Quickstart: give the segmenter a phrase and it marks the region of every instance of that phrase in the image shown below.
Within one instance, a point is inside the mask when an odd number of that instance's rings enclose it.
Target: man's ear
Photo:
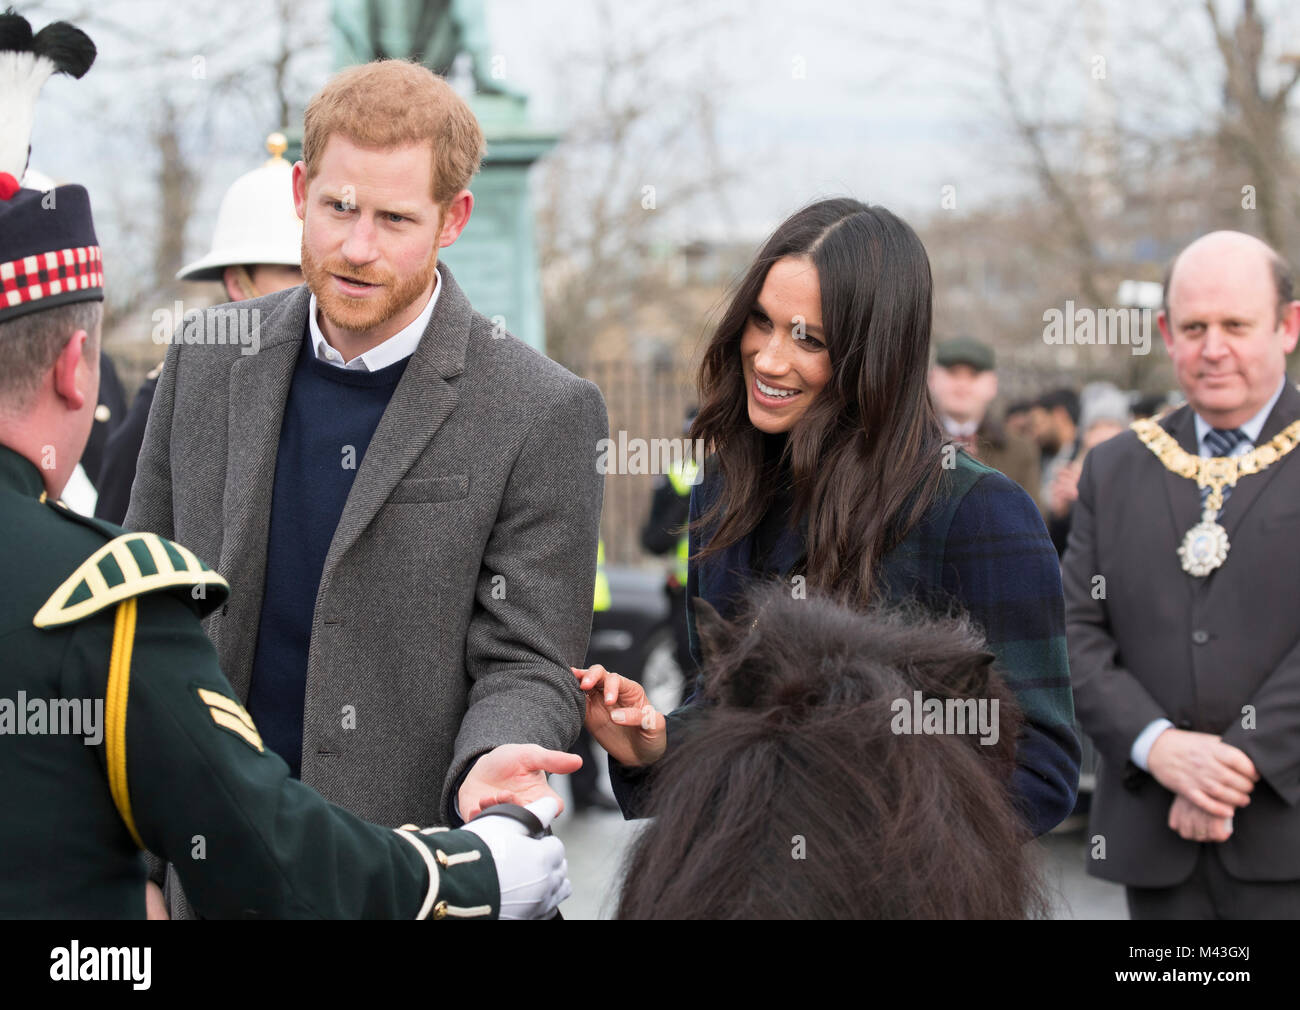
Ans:
[[[228,266],[223,270],[222,279],[222,283],[229,300],[233,302],[244,300],[245,296],[241,290],[238,282],[236,268],[232,266]]]
[[[715,608],[701,597],[694,597],[691,602],[702,661],[706,666],[715,656],[724,654],[734,637],[735,628],[721,616]]]
[[[305,219],[307,181],[305,175],[305,163],[300,160],[294,164],[292,171],[292,182],[295,210],[301,221]]]
[[[470,218],[474,202],[473,194],[467,189],[459,192],[449,203],[443,215],[438,241],[439,248],[444,248],[453,244],[466,226]]]
[[[87,397],[97,398],[97,382],[94,389],[86,387],[86,382],[79,382],[78,368],[84,356],[90,349],[88,345],[89,338],[86,330],[77,330],[69,340],[55,360],[53,372],[54,388],[69,410],[80,410],[85,404]],[[87,361],[88,372],[97,376],[97,370],[91,367],[98,363]]]
[[[1287,304],[1282,316],[1281,325],[1283,332],[1282,346],[1285,353],[1289,354],[1295,349],[1297,342],[1300,337],[1300,301],[1292,301]]]
[[[1157,325],[1162,337],[1162,340],[1168,352],[1172,354],[1174,339],[1171,326],[1172,325],[1167,312],[1162,309],[1157,312],[1156,319]]]

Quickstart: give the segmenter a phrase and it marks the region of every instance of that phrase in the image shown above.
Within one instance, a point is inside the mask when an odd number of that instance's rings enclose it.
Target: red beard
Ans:
[[[318,261],[309,252],[304,231],[301,253],[303,275],[323,314],[333,325],[349,331],[362,332],[378,327],[403,311],[431,286],[437,262],[436,245],[423,269],[402,279],[393,274],[355,267],[343,260]],[[331,275],[337,275],[353,281],[383,285],[383,290],[377,297],[355,298],[337,290]]]

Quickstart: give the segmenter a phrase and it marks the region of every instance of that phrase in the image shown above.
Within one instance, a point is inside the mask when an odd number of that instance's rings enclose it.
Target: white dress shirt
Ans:
[[[959,422],[945,415],[941,415],[941,421],[948,435],[954,438],[967,438],[974,437],[979,426],[980,421],[976,420],[964,422]]]
[[[415,351],[431,317],[440,292],[441,282],[440,274],[435,270],[435,286],[427,304],[419,316],[407,326],[375,347],[352,359],[345,362],[340,352],[329,344],[322,333],[317,316],[318,305],[316,295],[312,294],[309,305],[309,331],[317,359],[345,369],[374,372],[409,357]]]
[[[1237,428],[1247,436],[1247,440],[1239,442],[1231,452],[1229,456],[1239,456],[1252,449],[1259,436],[1264,424],[1284,389],[1287,380],[1284,376],[1276,392],[1264,407],[1252,418]],[[1162,718],[1152,721],[1137,737],[1132,747],[1130,757],[1133,763],[1145,771],[1149,771],[1147,763],[1150,751],[1157,737],[1165,730],[1174,727],[1169,719]],[[1196,435],[1200,457],[1210,457],[1214,455],[1205,442],[1205,436],[1214,427],[1197,413],[1194,417]]]

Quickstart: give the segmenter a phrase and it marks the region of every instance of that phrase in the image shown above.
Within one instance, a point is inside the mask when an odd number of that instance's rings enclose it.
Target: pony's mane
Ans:
[[[705,664],[705,702],[690,712],[692,727],[653,772],[648,813],[654,818],[630,850],[618,913],[623,918],[903,918],[1016,917],[1044,915],[1046,903],[1034,869],[1022,848],[1029,835],[1012,802],[1010,782],[1022,716],[976,630],[962,618],[935,619],[918,608],[861,613],[822,598],[793,599],[785,586],[754,593],[733,626],[706,607],[695,610]],[[982,745],[977,733],[924,735],[897,733],[896,701],[923,698],[997,701],[998,742]]]

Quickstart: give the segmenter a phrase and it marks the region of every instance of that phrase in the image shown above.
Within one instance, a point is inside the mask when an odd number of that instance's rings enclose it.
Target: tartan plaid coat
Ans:
[[[1017,802],[1034,836],[1044,834],[1070,814],[1075,802],[1082,755],[1075,729],[1065,633],[1063,592],[1058,558],[1035,503],[1023,489],[1001,473],[971,458],[964,450],[957,453],[955,468],[945,471],[945,485],[928,514],[882,559],[879,577],[890,602],[918,601],[938,614],[948,613],[954,603],[980,627],[1025,715],[1013,784]],[[717,555],[690,564],[687,596],[703,598],[730,620],[753,579],[750,564],[752,538],[747,536]],[[627,769],[610,759],[611,780],[626,817],[636,817],[648,776],[642,769]],[[787,574],[800,563],[805,553],[803,531],[787,531],[774,547],[772,566]],[[721,478],[706,466],[706,479],[691,493],[691,523],[708,510],[721,491]],[[668,720],[669,747],[683,727],[683,713],[695,703],[694,694]],[[701,660],[691,606],[687,606],[688,626],[694,658]],[[709,534],[692,532],[691,555],[695,555]]]

